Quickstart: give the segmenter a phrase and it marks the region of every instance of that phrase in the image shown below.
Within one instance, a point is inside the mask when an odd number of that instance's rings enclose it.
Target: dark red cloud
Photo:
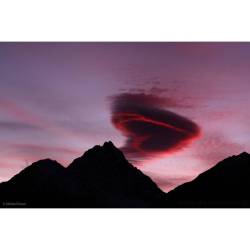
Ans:
[[[175,106],[175,103],[172,99],[160,97],[152,94],[138,93],[137,94],[131,93],[126,93],[118,95],[112,97],[112,122],[116,128],[120,130],[127,139],[126,143],[122,148],[122,150],[135,160],[139,159],[143,159],[161,154],[173,152],[182,148],[190,143],[194,139],[200,135],[200,130],[198,126],[189,119],[172,112],[163,108],[168,107]]]

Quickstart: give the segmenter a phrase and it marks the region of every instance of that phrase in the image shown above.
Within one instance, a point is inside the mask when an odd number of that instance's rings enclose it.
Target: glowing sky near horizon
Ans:
[[[143,172],[152,177],[163,190],[167,191],[184,182],[188,181],[226,157],[244,151],[250,151],[250,113],[248,109],[250,105],[250,43],[0,43],[0,181],[7,180],[31,163],[42,158],[52,158],[66,166],[74,159],[93,146],[111,140],[118,147],[122,148],[124,152]]]

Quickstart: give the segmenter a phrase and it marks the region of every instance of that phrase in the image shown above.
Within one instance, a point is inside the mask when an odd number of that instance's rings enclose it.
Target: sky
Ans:
[[[34,161],[45,158],[55,159],[66,167],[75,158],[80,156],[87,150],[95,145],[101,145],[106,141],[111,141],[120,148],[131,162],[154,180],[162,190],[168,191],[181,184],[191,180],[226,157],[250,150],[250,97],[250,43],[142,43],[103,43],[68,43],[0,43],[0,181],[6,181]]]

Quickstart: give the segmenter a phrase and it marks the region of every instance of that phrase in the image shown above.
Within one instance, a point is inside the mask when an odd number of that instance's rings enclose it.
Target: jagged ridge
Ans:
[[[220,162],[214,167],[206,171],[190,182],[181,185],[167,194],[161,191],[153,181],[138,169],[128,162],[122,152],[114,146],[112,142],[105,142],[103,146],[95,146],[76,159],[66,168],[60,165],[58,162],[47,159],[36,162],[23,170],[8,181],[0,184],[0,206],[5,207],[47,207],[51,208],[56,207],[88,207],[99,208],[110,207],[114,208],[123,207],[139,208],[162,207],[250,207],[250,155],[245,152],[237,156],[230,157]]]

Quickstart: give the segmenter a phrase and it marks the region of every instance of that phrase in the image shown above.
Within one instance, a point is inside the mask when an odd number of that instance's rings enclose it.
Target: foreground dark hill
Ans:
[[[73,161],[67,168],[67,174],[74,182],[77,188],[77,196],[75,200],[79,202],[77,205],[84,206],[82,195],[88,190],[87,193],[91,193],[94,200],[94,206],[101,207],[105,206],[112,207],[159,207],[165,198],[165,193],[161,191],[151,179],[129,163],[124,156],[122,152],[115,147],[111,142],[107,142],[102,146],[96,146],[87,152],[81,157]]]
[[[56,162],[51,160],[42,160],[34,163],[22,171],[7,182],[0,184],[0,205],[7,207],[136,207],[160,207],[164,200],[165,195],[150,178],[134,167],[126,160],[122,152],[117,149],[111,142],[107,142],[102,146],[96,146],[88,151],[81,157],[73,161],[66,169]]]
[[[192,181],[179,186],[168,193],[166,199],[167,203],[165,205],[168,207],[174,207],[213,208],[231,208],[250,207],[250,155],[245,152],[239,155],[230,157],[220,162],[212,168],[201,174],[195,179]]]
[[[102,146],[96,146],[84,153],[84,155],[76,159],[66,168],[65,168],[55,161],[48,159],[39,161],[26,168],[7,182],[0,183],[0,207],[66,208],[70,207],[77,208],[127,208],[174,207],[186,208],[191,207],[195,208],[210,207],[226,208],[237,207],[250,207],[250,155],[246,153],[230,157],[222,161],[212,168],[201,174],[197,178],[190,182],[181,185],[167,194],[161,191],[153,181],[132,165],[126,160],[122,152],[115,147],[111,142],[107,142]]]
[[[34,163],[30,166],[26,168],[12,178],[8,182],[4,182],[0,184],[0,205],[4,207],[44,207],[47,205],[53,207],[60,203],[63,199],[63,195],[62,193],[64,177],[65,168],[55,161],[49,159],[45,159]]]

